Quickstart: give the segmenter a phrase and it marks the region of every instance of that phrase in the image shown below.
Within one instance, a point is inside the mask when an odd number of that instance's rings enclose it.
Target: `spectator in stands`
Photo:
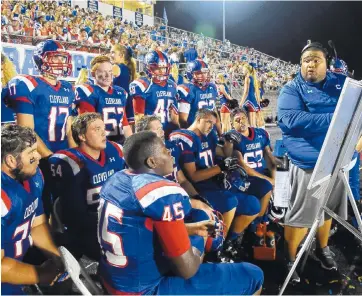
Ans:
[[[184,55],[186,62],[190,62],[196,60],[198,56],[198,54],[195,48],[195,44],[192,42],[188,50],[185,51]]]
[[[78,36],[78,42],[84,43],[84,44],[88,43],[88,35],[86,30],[85,29],[81,29],[80,32],[80,34]]]
[[[19,17],[13,17],[10,25],[7,26],[7,31],[9,34],[18,35],[22,35],[24,32],[23,27],[19,19]]]
[[[30,19],[24,17],[24,21],[23,25],[24,35],[27,36],[34,36],[34,28],[32,24]]]
[[[101,41],[99,37],[99,33],[98,30],[93,30],[92,32],[91,30],[91,35],[88,40],[90,44],[95,45],[100,45]]]
[[[285,218],[285,237],[288,249],[287,259],[289,270],[295,261],[298,247],[312,225],[320,207],[319,199],[311,198],[311,192],[306,190],[333,116],[346,76],[342,74],[327,72],[327,58],[328,52],[320,43],[315,42],[306,44],[301,54],[301,69],[294,80],[288,83],[282,88],[278,100],[278,122],[283,134],[283,142],[291,160],[291,165],[289,170],[290,202]],[[329,233],[331,228],[332,218],[324,212],[318,228],[316,256],[321,263],[322,268],[330,270],[337,269],[337,265],[328,246]],[[343,219],[347,220],[347,200],[346,191],[342,179],[338,178],[335,182],[335,186],[326,206],[332,211],[336,213]],[[290,279],[294,282],[300,282],[299,274],[295,271]]]

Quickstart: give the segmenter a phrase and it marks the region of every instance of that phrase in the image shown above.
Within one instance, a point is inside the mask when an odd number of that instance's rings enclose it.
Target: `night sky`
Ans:
[[[299,63],[300,53],[308,39],[321,42],[329,49],[327,40],[333,40],[337,49],[338,56],[347,62],[350,70],[355,69],[355,78],[362,79],[362,2],[349,2],[345,1],[335,2],[310,2],[294,2],[226,1],[226,38],[235,44],[252,47],[264,53],[295,63]],[[167,9],[168,25],[182,29],[199,33],[222,40],[222,1],[157,1],[155,9],[155,16],[162,17],[164,7]]]

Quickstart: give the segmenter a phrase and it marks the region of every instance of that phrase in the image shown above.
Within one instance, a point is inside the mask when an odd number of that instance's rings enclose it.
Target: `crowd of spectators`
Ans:
[[[162,21],[155,18],[155,26],[146,25],[139,27],[134,23],[104,15],[99,12],[77,7],[70,7],[67,1],[41,1],[29,2],[25,0],[4,0],[2,4],[1,20],[2,24],[2,41],[4,42],[36,44],[39,40],[51,38],[63,42],[66,48],[70,50],[82,50],[90,52],[104,53],[110,49],[113,44],[120,44],[132,47],[134,57],[142,64],[145,54],[151,50],[158,49],[170,55],[175,52],[181,65],[190,59],[201,58],[210,65],[211,73],[215,76],[219,73],[223,73],[230,78],[234,87],[242,86],[243,82],[241,75],[241,63],[247,61],[259,69],[260,79],[264,84],[265,90],[278,90],[287,80],[290,75],[297,72],[299,66],[288,63],[259,52],[251,48],[231,44],[228,40],[224,42],[199,34],[188,32],[165,25]]]

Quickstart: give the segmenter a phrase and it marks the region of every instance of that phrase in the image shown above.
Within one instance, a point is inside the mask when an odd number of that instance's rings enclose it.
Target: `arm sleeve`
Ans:
[[[327,131],[331,122],[333,114],[331,113],[313,114],[307,111],[304,102],[295,89],[287,85],[282,89],[280,94],[278,98],[278,113],[279,121],[282,125],[281,127],[283,131],[290,134],[294,134],[300,136],[306,136],[311,137],[311,135],[316,134]]]

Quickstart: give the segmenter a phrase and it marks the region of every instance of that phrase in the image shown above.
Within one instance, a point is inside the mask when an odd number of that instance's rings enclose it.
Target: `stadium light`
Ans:
[[[225,0],[223,0],[223,42],[225,42]]]

